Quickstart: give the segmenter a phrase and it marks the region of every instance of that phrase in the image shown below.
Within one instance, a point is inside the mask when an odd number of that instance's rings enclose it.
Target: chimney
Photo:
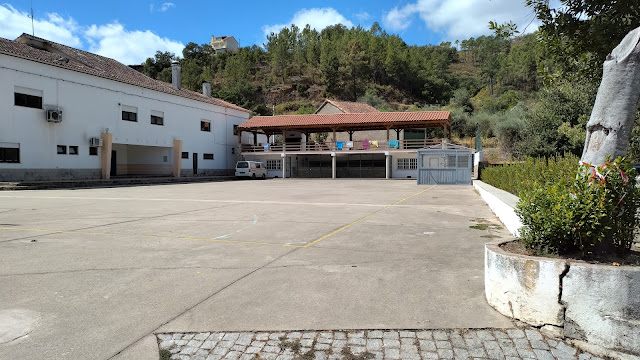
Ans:
[[[203,88],[203,95],[206,97],[211,97],[211,84],[208,82],[204,81],[202,84]]]
[[[171,65],[172,69],[172,87],[177,90],[181,89],[181,68],[178,61],[173,61]]]

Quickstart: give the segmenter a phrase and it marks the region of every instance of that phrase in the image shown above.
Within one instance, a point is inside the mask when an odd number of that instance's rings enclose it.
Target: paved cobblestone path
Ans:
[[[167,350],[171,355],[171,359],[192,360],[357,360],[486,359],[498,359],[513,360],[517,359],[564,360],[596,360],[600,359],[577,349],[560,340],[548,338],[535,329],[486,329],[408,330],[315,331],[302,332],[221,332],[157,334],[160,351]]]

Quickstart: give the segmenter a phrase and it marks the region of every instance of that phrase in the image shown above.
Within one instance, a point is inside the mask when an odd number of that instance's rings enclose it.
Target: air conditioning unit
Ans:
[[[99,147],[103,146],[103,141],[101,138],[93,137],[94,138],[90,138],[90,147]]]
[[[62,111],[58,109],[47,109],[46,112],[46,117],[47,121],[56,123],[60,123],[62,120]]]

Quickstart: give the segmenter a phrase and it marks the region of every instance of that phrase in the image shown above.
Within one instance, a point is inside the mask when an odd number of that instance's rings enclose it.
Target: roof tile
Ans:
[[[450,123],[450,111],[421,111],[419,112],[389,112],[355,113],[321,114],[293,115],[265,116],[255,116],[239,126],[241,129],[252,129],[290,127],[307,127],[311,126],[326,127],[334,125],[351,125],[396,124],[417,122]]]
[[[0,37],[0,54],[17,57],[99,77],[186,98],[246,112],[251,111],[219,99],[207,97],[200,93],[184,89],[174,89],[171,84],[153,79],[115,60],[36,37],[24,33],[17,40],[23,39],[40,41],[51,47],[52,51],[41,50],[26,44]]]

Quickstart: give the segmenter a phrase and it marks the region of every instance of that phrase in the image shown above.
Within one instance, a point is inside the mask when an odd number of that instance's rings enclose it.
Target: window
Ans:
[[[238,125],[233,125],[233,134],[236,135],[238,134]]]
[[[468,155],[458,155],[457,160],[458,161],[457,166],[459,168],[465,168],[469,166],[469,160],[470,156]]]
[[[98,153],[98,148],[96,147],[89,147],[89,155],[96,155],[97,157]]]
[[[203,159],[208,160],[214,160],[214,154],[205,154],[207,153],[203,154]]]
[[[14,144],[0,143],[0,163],[20,163],[20,153],[19,144]]]
[[[417,158],[399,158],[397,161],[397,169],[400,170],[413,170],[417,169]]]
[[[189,152],[182,152],[181,157],[183,159],[189,159]]]
[[[129,121],[137,122],[137,114],[136,112],[126,111],[122,111],[122,120]]]
[[[266,169],[269,170],[281,170],[282,161],[280,160],[267,160],[266,163]]]
[[[154,115],[151,115],[151,124],[158,125],[163,125],[163,117],[158,116]]]
[[[69,146],[69,155],[78,155],[78,146]]]
[[[65,145],[57,145],[57,154],[67,154],[67,146]]]
[[[14,88],[14,105],[19,106],[41,109],[43,108],[43,94],[42,90],[38,90],[16,86]]]
[[[211,132],[211,126],[210,121],[201,121],[201,131]]]
[[[21,106],[33,108],[42,109],[42,97],[19,93],[14,93],[15,106]]]
[[[456,156],[454,155],[446,155],[445,158],[445,163],[447,168],[455,168],[456,166]]]

